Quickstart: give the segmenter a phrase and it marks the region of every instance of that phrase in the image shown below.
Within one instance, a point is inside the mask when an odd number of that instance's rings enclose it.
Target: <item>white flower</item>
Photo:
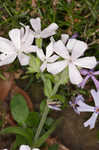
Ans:
[[[50,24],[49,26],[42,31],[41,30],[41,21],[39,17],[38,17],[34,19],[30,19],[30,22],[34,31],[33,32],[34,37],[37,38],[47,38],[55,34],[56,34],[56,30],[58,29],[58,25],[55,23]]]
[[[31,149],[28,145],[21,145],[19,150],[39,150],[41,149],[35,148]]]
[[[79,40],[73,39],[69,39],[66,46],[65,47],[64,43],[60,40],[54,43],[54,50],[56,53],[57,54],[63,58],[64,60],[56,62],[51,64],[47,64],[47,68],[48,72],[53,73],[51,74],[56,74],[62,71],[68,66],[69,68],[69,75],[71,83],[76,84],[77,84],[81,83],[83,79],[82,78],[78,69],[77,66],[80,67],[91,69],[95,67],[96,63],[96,59],[93,55],[93,57],[88,57],[80,58],[78,57],[82,56],[87,48],[87,44],[86,43]]]
[[[26,26],[24,32],[24,28],[18,29],[13,29],[9,32],[9,36],[11,40],[9,40],[5,38],[0,37],[0,53],[1,51],[0,58],[0,66],[12,63],[16,58],[17,56],[19,60],[21,65],[27,65],[29,62],[29,56],[25,55],[32,52],[36,52],[37,48],[37,46],[33,46],[32,44],[33,40],[33,35],[32,35],[30,30],[28,26]]]
[[[51,43],[47,46],[46,51],[46,56],[44,53],[42,49],[38,49],[37,51],[37,55],[43,63],[40,68],[40,69],[42,72],[46,69],[47,65],[47,63],[51,63],[55,61],[60,57],[54,54],[52,57],[53,51],[54,53],[53,48],[54,40],[55,39],[51,38]]]
[[[96,93],[96,91],[92,89],[91,92],[93,98],[95,103],[95,104],[94,108],[93,106],[90,106],[84,103],[83,101],[79,100],[77,103],[78,106],[77,109],[79,112],[93,112],[93,113],[89,120],[88,120],[84,123],[84,127],[90,126],[90,130],[91,129],[95,127],[95,123],[97,118],[99,114],[99,89]]]

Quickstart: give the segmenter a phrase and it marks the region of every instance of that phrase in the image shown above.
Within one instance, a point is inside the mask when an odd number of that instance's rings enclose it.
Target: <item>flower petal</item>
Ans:
[[[93,76],[91,76],[92,79],[95,85],[97,90],[99,90],[99,81]]]
[[[95,67],[96,65],[96,59],[93,55],[92,57],[86,57],[77,59],[74,63],[76,64],[74,65],[78,65],[77,66],[86,68],[91,69]]]
[[[94,74],[95,75],[99,75],[99,71],[95,71]]]
[[[64,44],[64,46],[69,38],[69,35],[67,34],[62,34],[61,37],[61,39]]]
[[[80,73],[85,76],[86,75],[90,72],[89,71],[88,69],[82,69],[81,68]]]
[[[77,58],[83,55],[85,51],[87,48],[87,44],[84,42],[79,40],[73,39],[69,39],[68,44],[67,42],[67,47],[70,52],[72,52],[72,56],[73,58]]]
[[[46,59],[44,53],[42,49],[38,48],[37,51],[37,55],[40,59],[40,60],[44,61]]]
[[[98,116],[98,114],[97,113],[93,113],[89,120],[88,120],[84,123],[84,127],[90,126],[90,129],[93,129],[95,127],[95,123]]]
[[[25,43],[24,43],[21,48],[22,48],[22,51],[28,54],[29,53],[33,52],[37,52],[38,48],[38,47],[33,45],[29,45]]]
[[[51,63],[56,61],[59,57],[60,56],[54,55],[50,57],[47,59],[48,60],[46,61]]]
[[[14,47],[12,42],[9,40],[5,38],[0,37],[0,52],[5,53],[9,53],[10,51],[10,53],[14,51],[15,51],[15,47]]]
[[[27,145],[21,145],[19,149],[20,150],[31,150],[29,146]]]
[[[25,33],[24,33],[22,37],[21,35],[22,39],[21,37],[23,43],[25,43],[29,45],[31,45],[33,43],[34,37],[31,30],[30,30],[29,26],[25,26]],[[21,31],[22,31],[22,30],[21,29]]]
[[[80,106],[76,107],[78,108],[76,109],[80,112],[94,112],[94,107],[92,106],[90,106],[86,104],[81,100],[80,100],[75,103],[78,103],[76,104]]]
[[[54,50],[57,54],[63,58],[68,58],[69,56],[69,54],[65,46],[61,40],[60,40],[54,43]]]
[[[46,60],[41,66],[40,69],[42,73],[46,68],[47,66],[47,64]]]
[[[91,91],[91,94],[94,100],[95,104],[95,106],[99,106],[99,90],[96,92],[93,88]]]
[[[29,63],[29,61],[30,57],[22,53],[18,54],[18,57],[19,61],[22,66],[30,64]]]
[[[35,18],[34,20],[34,18],[30,19],[30,24],[31,22],[32,27],[36,33],[37,32],[40,33],[41,31],[41,21],[39,17]]]
[[[53,74],[56,74],[62,71],[67,65],[67,61],[59,61],[51,64],[47,64],[47,71]]]
[[[21,47],[21,30],[19,29],[11,29],[13,30],[9,31],[9,36],[16,48],[16,49],[20,49]]]
[[[58,29],[58,25],[55,23],[53,23],[51,24],[40,33],[41,38],[46,38],[51,36],[55,34],[56,34],[56,30]]]
[[[86,83],[88,80],[90,76],[88,74],[79,85],[79,87],[84,88]]]
[[[69,64],[69,74],[70,80],[72,84],[80,84],[81,83],[83,79],[81,75],[80,74],[80,73],[76,67],[75,65],[71,64]]]
[[[50,57],[53,53],[53,42],[51,42],[46,48],[46,58]]]
[[[16,53],[10,53],[6,55],[4,54],[0,54],[0,66],[6,65],[12,63],[15,59],[17,55]]]

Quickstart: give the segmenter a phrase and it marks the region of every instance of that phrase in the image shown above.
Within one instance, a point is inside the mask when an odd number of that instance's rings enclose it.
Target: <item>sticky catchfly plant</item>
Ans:
[[[84,123],[84,127],[90,126],[90,130],[91,129],[95,127],[95,123],[97,118],[99,114],[99,89],[96,93],[96,91],[92,89],[91,92],[91,94],[94,100],[95,104],[95,106],[90,106],[86,104],[81,100],[78,101],[77,104],[78,105],[77,110],[80,112],[93,112],[93,113],[89,120],[88,120]]]
[[[47,38],[55,34],[56,34],[56,30],[58,29],[58,25],[55,23],[50,24],[49,26],[42,31],[41,30],[41,21],[39,17],[35,18],[34,20],[34,18],[29,20],[31,21],[30,22],[34,31],[32,33],[35,38]]]
[[[24,31],[24,28],[18,29],[13,29],[9,32],[9,36],[11,40],[9,40],[5,38],[0,37],[0,50],[1,54],[0,55],[0,66],[12,63],[16,58],[17,56],[21,65],[25,65],[29,64],[29,56],[25,55],[32,52],[36,52],[37,48],[37,46],[33,46],[32,44],[33,40],[33,36],[30,31],[29,26],[26,26]]]
[[[99,89],[99,82],[96,78],[97,75],[99,75],[99,71],[90,70],[86,69],[81,69],[80,72],[84,77],[85,75],[85,77],[82,82],[81,82],[79,86],[82,88],[84,88],[89,78],[91,78],[93,81],[95,85],[97,90]]]
[[[69,70],[69,74],[70,80],[72,84],[77,84],[81,83],[83,79],[79,72],[78,68],[82,67],[83,68],[87,68],[91,69],[95,67],[96,65],[96,59],[93,55],[93,57],[90,57],[78,58],[82,56],[87,48],[87,44],[84,42],[79,40],[73,39],[69,39],[65,47],[64,43],[60,40],[54,43],[54,52],[64,59],[65,60],[58,61],[56,62],[51,64],[47,64],[47,68],[48,72],[52,73],[53,74],[57,74],[62,71],[68,66]]]

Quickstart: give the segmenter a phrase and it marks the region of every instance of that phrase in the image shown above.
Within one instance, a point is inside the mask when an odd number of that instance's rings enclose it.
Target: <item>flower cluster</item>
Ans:
[[[90,129],[94,128],[96,120],[98,116],[99,112],[99,89],[96,93],[96,91],[92,89],[91,92],[91,94],[94,100],[95,104],[95,106],[90,106],[84,103],[81,99],[78,101],[77,102],[78,108],[77,106],[77,111],[80,112],[93,112],[93,113],[89,120],[84,123],[84,125],[85,127],[90,126]]]
[[[6,65],[12,63],[18,57],[19,61],[22,66],[29,65],[30,61],[30,53],[35,53],[40,60],[41,62],[40,71],[42,72],[46,71],[54,75],[58,74],[62,72],[67,68],[68,68],[68,75],[71,83],[79,86],[83,88],[84,88],[85,84],[90,77],[94,82],[98,91],[99,87],[99,81],[95,78],[97,77],[94,76],[99,75],[99,71],[95,71],[93,70],[95,67],[97,63],[95,56],[90,56],[84,57],[84,54],[88,47],[87,43],[84,42],[76,39],[77,35],[78,34],[76,34],[70,38],[68,34],[63,34],[61,35],[61,39],[57,41],[54,40],[53,35],[56,34],[56,30],[58,29],[58,25],[55,23],[50,24],[48,27],[43,30],[41,30],[41,22],[40,18],[36,17],[38,18],[33,19],[35,18],[30,19],[30,23],[33,29],[31,29],[28,25],[26,26],[22,24],[24,26],[20,29],[15,28],[10,31],[9,32],[9,36],[10,40],[2,37],[0,37],[0,66]],[[94,99],[95,103],[95,107],[86,105],[83,98],[81,95],[77,97],[75,102],[70,102],[70,104],[78,114],[83,111],[89,111],[93,112],[93,114],[91,118],[86,122],[84,124],[85,127],[89,125],[90,125],[90,128],[93,128],[95,124],[96,119],[99,113],[99,101],[98,103],[99,91],[95,92],[94,90],[91,90],[91,93]],[[50,37],[50,42],[47,46],[45,50],[42,47],[38,46],[37,41],[44,39]],[[60,111],[60,103],[56,108],[56,103],[52,103],[47,105],[50,107]],[[25,146],[24,148],[24,146],[19,149],[22,150],[30,150],[30,148]],[[84,80],[82,76],[86,76]]]
[[[80,84],[83,80],[83,79],[79,71],[80,68],[84,68],[91,69],[95,67],[96,65],[96,59],[94,56],[90,57],[86,57],[80,58],[79,57],[83,56],[85,51],[88,47],[86,43],[82,41],[72,38],[69,39],[69,35],[65,34],[61,35],[61,40],[57,41],[52,40],[46,48],[46,54],[43,53],[45,52],[36,45],[33,45],[34,38],[38,39],[43,38],[47,38],[55,34],[57,29],[58,29],[58,25],[55,23],[53,23],[46,28],[42,31],[41,30],[41,21],[38,17],[34,19],[30,19],[30,22],[32,26],[33,30],[31,30],[29,26],[25,26],[20,29],[12,29],[9,33],[10,40],[0,37],[0,53],[1,51],[0,58],[0,66],[12,63],[16,58],[17,56],[21,65],[28,65],[29,63],[29,58],[30,58],[28,54],[33,52],[38,54],[37,55],[43,63],[39,69],[43,72],[47,67],[47,71],[53,74],[57,74],[61,72],[67,67],[69,68],[69,75],[71,83],[76,84]],[[60,57],[62,60],[57,61]]]

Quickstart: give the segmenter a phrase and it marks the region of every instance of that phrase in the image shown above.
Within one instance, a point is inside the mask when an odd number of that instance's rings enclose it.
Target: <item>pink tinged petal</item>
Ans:
[[[13,45],[11,41],[5,38],[0,37],[0,52],[5,53],[9,53],[10,51],[10,53],[14,51],[15,51],[15,47]]]
[[[0,66],[6,65],[12,63],[16,58],[17,54],[15,53],[10,53],[6,55],[4,54],[0,54]]]
[[[37,51],[37,55],[40,59],[40,60],[44,61],[46,59],[44,54],[43,50],[38,48]]]
[[[99,90],[99,81],[93,76],[91,76],[92,79],[95,85],[97,90]]]
[[[59,61],[51,64],[47,64],[47,71],[53,74],[55,74],[59,73],[64,70],[64,69],[67,65],[67,61]]]
[[[13,30],[9,31],[9,36],[16,48],[16,49],[20,49],[21,47],[21,30],[19,29],[11,29]]]
[[[21,145],[19,149],[20,150],[31,150],[29,146],[27,145]]]
[[[18,57],[19,61],[22,66],[30,64],[29,63],[29,61],[30,57],[22,53],[18,55]]]
[[[61,111],[61,108],[54,106],[53,106],[49,104],[48,103],[48,108],[53,109],[51,110]]]
[[[79,85],[81,88],[84,88],[86,83],[88,80],[90,76],[88,74]]]
[[[40,33],[41,38],[46,38],[51,36],[55,34],[56,34],[56,30],[58,29],[58,25],[55,23],[53,23],[51,24]]]
[[[29,27],[30,26],[25,26],[25,33],[24,33],[22,37],[21,35],[22,39],[22,42],[27,43],[25,44],[31,45],[33,43],[34,37]]]
[[[95,104],[95,106],[99,106],[99,90],[96,92],[93,88],[91,91],[91,96],[92,94]]]
[[[42,73],[46,68],[47,66],[47,64],[46,60],[41,66],[40,69]]]
[[[76,84],[76,85],[81,83],[83,79],[81,75],[80,74],[80,73],[76,67],[75,65],[71,64],[69,64],[69,74],[70,80],[72,84]]]
[[[50,57],[53,53],[53,42],[52,42],[47,46],[46,51],[46,58]]]
[[[65,46],[61,40],[60,40],[54,43],[54,51],[60,56],[65,59],[68,58],[69,58],[69,54],[66,47]]]
[[[32,28],[33,28],[35,32],[40,33],[41,31],[41,21],[39,17],[38,17],[34,19],[30,19],[30,24],[31,22]]]
[[[90,129],[93,129],[95,126],[96,120],[98,116],[98,114],[97,113],[93,113],[89,120],[88,120],[84,123],[84,127],[90,126]]]
[[[62,41],[65,45],[68,39],[69,39],[69,35],[67,34],[63,34],[62,33],[61,38]]]
[[[86,57],[77,59],[74,63],[76,64],[74,65],[78,65],[77,66],[86,68],[91,69],[95,67],[96,65],[96,59],[93,55],[93,57]]]
[[[82,41],[74,39],[70,39],[69,42],[68,46],[66,47],[72,48],[72,56],[73,58],[77,58],[83,55],[85,51],[88,47],[86,43]],[[70,47],[70,45],[71,45],[71,46]]]
[[[99,75],[99,71],[96,71],[92,74],[96,75]]]
[[[35,52],[38,50],[38,47],[33,45],[27,45],[25,42],[23,46],[22,44],[21,50],[22,48],[22,51],[28,54],[28,53]]]
[[[81,69],[80,72],[81,74],[85,76],[86,75],[89,73],[89,70],[85,69]]]
[[[79,105],[77,108],[78,111],[81,112],[94,112],[94,107],[92,106],[90,106],[86,104],[81,100],[79,100],[78,102],[77,100],[77,105]]]
[[[60,56],[54,55],[50,57],[47,59],[48,60],[46,61],[51,63],[56,61],[59,57]]]

